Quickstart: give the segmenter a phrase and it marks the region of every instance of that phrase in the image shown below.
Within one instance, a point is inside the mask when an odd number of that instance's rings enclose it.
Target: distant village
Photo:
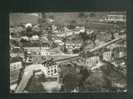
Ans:
[[[34,93],[45,92],[78,92],[101,91],[127,91],[127,81],[126,77],[127,73],[127,44],[126,37],[127,33],[126,26],[126,12],[94,12],[58,13],[12,13],[10,16],[9,39],[10,51],[10,89],[11,93],[29,93],[36,92]]]

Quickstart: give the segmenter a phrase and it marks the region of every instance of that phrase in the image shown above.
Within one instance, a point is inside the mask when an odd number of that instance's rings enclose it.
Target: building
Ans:
[[[66,43],[66,48],[70,49],[74,49],[79,48],[81,47],[81,43]]]
[[[46,69],[46,77],[58,77],[59,76],[58,71],[58,65],[51,65],[53,66],[48,66]]]
[[[58,40],[54,40],[54,42],[61,46],[64,45],[64,42],[60,40],[56,39]]]
[[[37,54],[37,55],[41,53],[45,53],[48,48],[49,50],[49,47],[24,47],[24,51],[25,50],[28,52],[32,53]]]
[[[10,63],[10,83],[14,83],[18,80],[18,76],[20,71],[19,71],[22,67],[22,62],[20,61],[15,61],[17,62]]]
[[[85,64],[88,65],[88,68],[95,67],[99,62],[99,56],[94,56],[87,58]]]
[[[22,60],[20,58],[16,57],[12,57],[11,59],[10,57],[10,90],[15,90],[15,89],[17,85],[17,83],[19,79],[20,69],[24,66],[22,64]]]
[[[115,22],[113,23],[120,22],[126,22],[126,16],[124,15],[107,15],[104,20],[107,22]]]
[[[10,57],[19,57],[24,58],[24,54],[22,49],[20,47],[16,47],[11,45],[10,48],[11,46],[10,51]]]

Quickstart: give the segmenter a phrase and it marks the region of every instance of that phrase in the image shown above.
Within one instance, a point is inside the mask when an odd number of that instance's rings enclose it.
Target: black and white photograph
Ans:
[[[127,62],[127,15],[126,11],[96,11],[98,12],[90,11],[86,12],[82,11],[78,12],[47,12],[44,11],[40,12],[34,12],[30,13],[18,12],[13,12],[9,14],[9,54],[10,82],[10,94],[25,93],[91,93],[95,92],[99,93],[106,92],[108,93],[113,92],[127,92],[127,72],[128,74],[127,67],[128,69]]]

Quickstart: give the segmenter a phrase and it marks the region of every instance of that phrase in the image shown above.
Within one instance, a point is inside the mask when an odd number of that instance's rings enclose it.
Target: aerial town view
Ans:
[[[10,62],[10,93],[14,94],[17,93],[79,93],[102,92],[127,92],[127,35],[126,12],[118,12],[116,11],[106,12],[49,12],[27,13],[10,13],[9,20],[9,42],[10,48],[9,52],[10,54],[9,58]]]

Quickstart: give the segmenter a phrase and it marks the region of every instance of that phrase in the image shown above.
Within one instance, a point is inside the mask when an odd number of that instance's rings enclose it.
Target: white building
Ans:
[[[33,52],[37,54],[45,52],[45,50],[49,49],[49,47],[24,47],[24,50],[28,51],[26,52],[31,52],[32,53]]]
[[[93,56],[86,59],[86,64],[87,64],[89,68],[94,67],[99,63],[99,56]]]
[[[60,40],[54,40],[54,42],[60,45],[65,45],[63,44],[65,43]]]
[[[58,75],[58,65],[53,65],[46,68],[46,77],[58,77],[59,73]]]
[[[126,16],[124,15],[107,15],[104,20],[107,22],[126,22]]]
[[[20,70],[22,67],[22,62],[21,61],[18,61],[10,63],[10,84],[16,83],[18,81],[18,77],[20,72]]]
[[[29,39],[32,40],[39,40],[39,36],[38,35],[34,35]]]

